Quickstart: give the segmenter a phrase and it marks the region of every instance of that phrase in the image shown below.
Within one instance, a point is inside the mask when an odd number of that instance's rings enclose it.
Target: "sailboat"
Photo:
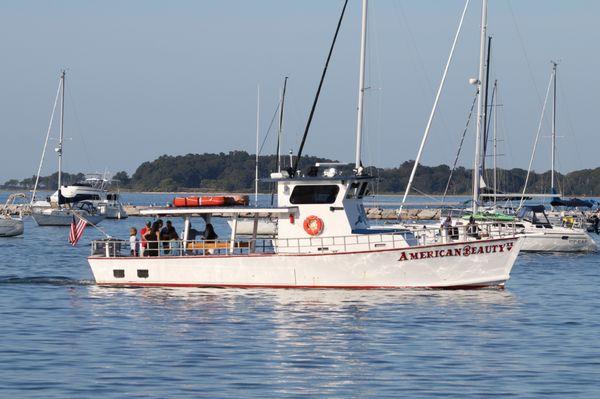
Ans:
[[[37,186],[39,178],[51,127],[54,113],[53,113],[46,138],[46,142],[40,163],[31,201],[32,217],[39,226],[69,226],[76,215],[84,219],[90,224],[96,224],[102,221],[106,216],[101,214],[92,202],[88,201],[84,201],[68,203],[61,191],[66,189],[62,184],[62,165],[63,149],[64,127],[64,110],[65,82],[66,72],[63,70],[60,77],[59,88],[57,94],[57,100],[60,93],[60,130],[58,146],[56,150],[58,157],[58,177],[57,200],[54,204],[49,199],[46,201],[36,201]]]
[[[363,198],[374,178],[363,171],[361,156],[366,38],[367,0],[362,0],[361,44],[354,172],[345,174],[337,170],[338,165],[314,166],[304,175],[298,168],[298,164],[348,0],[344,5],[294,165],[291,169],[273,172],[268,180],[277,186],[277,205],[270,207],[201,207],[180,209],[156,208],[141,211],[146,216],[182,217],[184,222],[183,241],[173,242],[170,251],[162,251],[160,243],[153,244],[148,257],[136,257],[121,253],[121,242],[109,239],[92,242],[92,253],[88,260],[97,285],[114,286],[176,286],[303,288],[396,288],[411,287],[456,288],[502,287],[508,279],[522,242],[508,230],[506,235],[473,241],[460,234],[458,238],[430,245],[420,245],[412,232],[402,229],[392,230],[370,225],[363,206]],[[205,241],[187,239],[191,218],[202,218],[208,221],[216,214],[234,218],[230,237]],[[278,219],[278,230],[273,238],[262,240],[255,233],[248,236],[238,235],[235,223],[240,215],[253,215],[256,222],[262,214]]]
[[[567,226],[550,222],[553,218],[549,218],[543,205],[524,205],[523,201],[527,184],[527,180],[522,194],[518,195],[521,199],[521,205],[514,220],[517,234],[525,238],[522,248],[523,252],[592,252],[597,250],[598,246],[585,230],[576,226]],[[553,93],[551,162],[551,192],[553,196],[557,193],[555,183],[556,134],[556,104],[557,88],[556,84],[557,68],[557,63],[553,62],[553,68],[551,78]],[[505,227],[502,218],[497,217],[493,219],[498,227]],[[491,197],[495,198],[499,194],[494,193]]]
[[[12,237],[22,235],[24,231],[24,226],[22,214],[22,210],[20,208],[18,216],[12,216],[10,206],[14,203],[17,198],[25,198],[25,194],[19,193],[17,194],[10,194],[4,206],[0,208],[0,237]]]

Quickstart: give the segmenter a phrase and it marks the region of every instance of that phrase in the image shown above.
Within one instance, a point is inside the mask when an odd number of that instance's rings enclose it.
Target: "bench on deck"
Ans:
[[[226,249],[230,248],[230,243],[225,241],[215,242],[206,242],[200,241],[198,242],[191,242],[187,243],[187,250],[215,250]],[[250,248],[250,243],[248,242],[235,242],[234,248]]]

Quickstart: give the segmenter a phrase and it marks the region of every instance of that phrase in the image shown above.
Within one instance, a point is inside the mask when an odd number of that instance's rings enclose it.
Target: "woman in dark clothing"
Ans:
[[[213,241],[217,239],[218,239],[218,235],[216,233],[212,224],[207,222],[205,230],[203,234],[203,239],[206,241]]]
[[[159,219],[153,223],[151,229],[147,232],[145,237],[147,242],[147,246],[148,256],[158,256],[159,252],[160,233],[162,226],[162,220]]]
[[[218,238],[218,236],[214,230],[214,228],[212,224],[211,223],[207,223],[204,231],[202,235],[202,237],[204,241],[204,243],[209,244],[214,244],[215,242]],[[203,253],[206,254],[213,254],[216,250],[211,248],[212,249],[208,249]]]

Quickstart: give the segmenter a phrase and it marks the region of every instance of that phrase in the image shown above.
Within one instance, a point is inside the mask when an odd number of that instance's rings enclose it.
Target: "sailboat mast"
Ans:
[[[553,100],[552,123],[552,127],[551,162],[551,189],[552,193],[555,193],[555,167],[556,145],[556,122],[557,90],[557,63],[553,61]]]
[[[259,179],[258,175],[259,167],[259,144],[260,122],[260,85],[257,85],[257,98],[256,121],[256,141],[255,164],[255,196],[254,194],[255,202],[255,206],[258,207],[258,189]]]
[[[60,203],[60,189],[62,185],[62,154],[63,150],[64,128],[64,110],[65,88],[65,70],[63,70],[61,74],[61,95],[60,118],[60,126],[59,141],[57,150],[58,158],[58,181],[59,199]]]
[[[363,116],[363,106],[365,86],[365,70],[366,44],[367,14],[368,0],[362,0],[362,12],[361,35],[360,64],[359,71],[359,83],[358,98],[357,115],[356,138],[356,148],[355,167],[357,174],[361,174],[362,168],[361,156],[362,138]]]
[[[283,129],[284,113],[284,109],[286,90],[287,83],[288,77],[286,76],[284,80],[283,88],[280,101],[279,120],[278,128],[277,147],[276,155],[277,157],[276,161],[277,167],[277,172],[280,173],[281,171],[281,145]]]
[[[483,120],[483,147],[481,165],[481,170],[484,176],[483,175],[485,181],[486,160],[489,135],[488,129],[489,129],[488,119],[489,109],[489,85],[490,65],[491,51],[492,37],[490,35],[487,42],[487,57],[485,67],[485,82],[484,97]],[[492,102],[493,104],[493,97]]]
[[[478,98],[477,121],[474,165],[473,174],[473,213],[477,212],[478,206],[480,183],[480,167],[481,145],[481,136],[483,125],[483,91],[485,86],[483,84],[485,64],[485,52],[487,28],[487,0],[482,0],[481,28],[480,37],[480,56],[478,82]]]
[[[492,113],[493,119],[493,183],[494,203],[495,206],[497,202],[497,110],[498,104],[497,78],[494,82],[494,86],[493,91],[495,95],[495,102],[493,105],[493,115]]]

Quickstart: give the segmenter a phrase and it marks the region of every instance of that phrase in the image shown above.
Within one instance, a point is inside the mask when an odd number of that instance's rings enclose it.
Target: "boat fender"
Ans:
[[[322,233],[324,226],[323,220],[316,216],[312,215],[307,217],[304,221],[303,225],[304,229],[308,234],[312,236],[316,236]]]
[[[290,224],[294,224],[295,223],[295,219],[294,214],[289,214],[289,220]]]

